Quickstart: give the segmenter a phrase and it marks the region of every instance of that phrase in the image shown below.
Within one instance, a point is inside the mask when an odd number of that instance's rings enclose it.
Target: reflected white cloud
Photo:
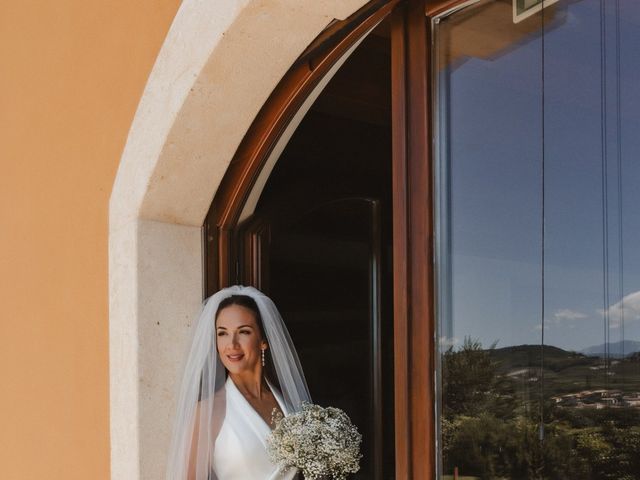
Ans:
[[[557,322],[568,320],[578,320],[588,318],[586,314],[575,310],[569,309],[559,309],[554,313],[553,317]]]
[[[610,326],[612,328],[619,328],[624,320],[625,323],[631,321],[636,321],[640,320],[640,290],[627,295],[620,301],[610,306],[608,311]],[[599,313],[603,314],[604,313],[601,309]]]
[[[446,348],[455,346],[459,344],[460,344],[460,340],[458,338],[452,337],[441,336],[439,340],[440,340],[440,344],[441,348]]]

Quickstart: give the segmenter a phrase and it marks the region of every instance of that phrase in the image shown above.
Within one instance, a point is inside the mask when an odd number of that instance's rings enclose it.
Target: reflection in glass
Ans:
[[[634,55],[640,40],[640,3],[629,0],[610,2],[599,0],[560,1],[515,24],[510,4],[497,0],[480,2],[434,21],[435,63],[437,218],[437,297],[439,328],[439,471],[441,478],[556,478],[605,479],[638,478],[640,467],[640,277],[640,161],[640,63]]]

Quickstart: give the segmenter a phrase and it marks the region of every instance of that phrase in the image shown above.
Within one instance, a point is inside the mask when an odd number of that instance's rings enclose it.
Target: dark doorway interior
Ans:
[[[387,24],[383,22],[361,43],[323,91],[294,134],[277,163],[264,189],[254,214],[240,226],[238,239],[241,255],[240,272],[257,272],[258,286],[270,295],[279,307],[296,345],[315,404],[344,408],[363,435],[363,458],[357,479],[394,479],[393,367],[391,116],[390,44]]]

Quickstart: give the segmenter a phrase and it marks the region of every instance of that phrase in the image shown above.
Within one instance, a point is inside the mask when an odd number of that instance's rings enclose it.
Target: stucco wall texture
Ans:
[[[107,480],[109,476],[108,241],[108,201],[118,164],[135,111],[150,71],[179,4],[180,0],[28,0],[18,1],[0,0],[0,293],[0,478],[8,480],[77,479]]]

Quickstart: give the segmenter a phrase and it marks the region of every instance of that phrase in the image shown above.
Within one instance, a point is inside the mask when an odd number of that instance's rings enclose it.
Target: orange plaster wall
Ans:
[[[118,163],[135,110],[154,61],[178,7],[180,0],[0,0],[0,478],[7,480],[83,479],[102,480],[109,479],[108,283],[107,274],[108,201]]]

